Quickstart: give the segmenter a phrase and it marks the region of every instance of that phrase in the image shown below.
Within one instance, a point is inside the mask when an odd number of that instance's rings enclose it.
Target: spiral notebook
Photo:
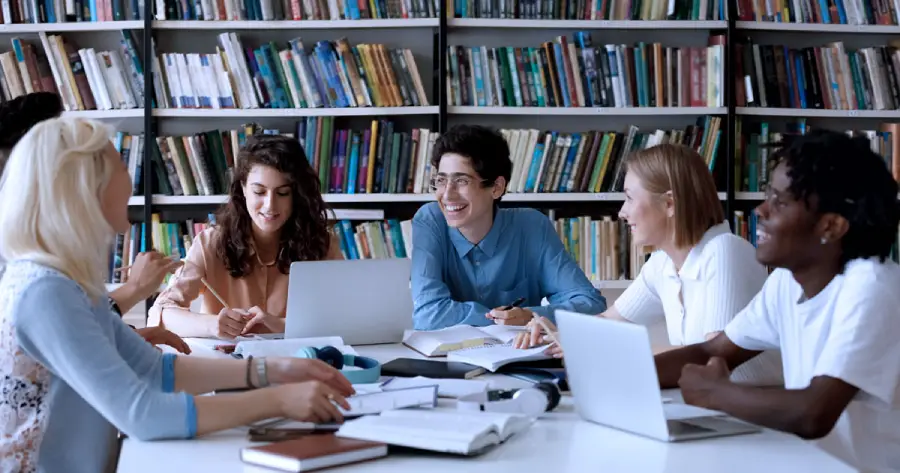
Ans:
[[[551,359],[552,357],[544,353],[546,346],[540,346],[528,349],[517,349],[511,343],[507,343],[456,350],[448,353],[447,360],[467,363],[484,368],[493,373],[505,365],[516,362],[543,360]]]

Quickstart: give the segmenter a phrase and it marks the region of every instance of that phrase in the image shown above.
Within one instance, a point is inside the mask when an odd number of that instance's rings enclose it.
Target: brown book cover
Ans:
[[[253,447],[246,447],[241,450],[241,460],[246,463],[282,471],[297,472],[311,471],[332,466],[358,462],[387,456],[387,445],[383,443],[338,437],[333,434],[324,435],[309,435],[294,439]]]

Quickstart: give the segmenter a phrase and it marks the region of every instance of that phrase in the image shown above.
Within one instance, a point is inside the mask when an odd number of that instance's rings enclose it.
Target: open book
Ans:
[[[534,420],[524,415],[474,411],[469,412],[439,409],[405,409],[386,411],[376,416],[366,416],[345,422],[337,432],[336,436],[384,443],[418,449],[463,455],[477,455],[505,441],[513,435],[526,430]]]
[[[543,352],[548,348],[545,345],[527,349],[520,349],[516,348],[510,343],[498,345],[491,345],[465,349],[453,351],[447,355],[447,361],[453,361],[462,362],[481,367],[493,373],[505,365],[510,363],[526,361],[533,361],[551,359],[552,357]]]
[[[512,342],[518,333],[526,328],[498,325],[492,325],[484,327],[477,327],[465,325],[460,325],[432,331],[406,331],[403,342],[407,346],[428,357],[444,356],[453,351],[458,350],[495,344],[504,344]]]

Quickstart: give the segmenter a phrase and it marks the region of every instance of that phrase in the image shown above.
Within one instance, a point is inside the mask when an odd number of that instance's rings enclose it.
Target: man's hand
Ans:
[[[351,384],[345,376],[339,371],[320,360],[285,357],[275,357],[266,359],[267,376],[271,384],[281,384],[296,383],[308,381],[319,381],[333,388],[342,396],[349,396],[356,393]]]
[[[533,319],[534,314],[528,309],[516,307],[508,310],[503,310],[503,308],[496,308],[490,311],[486,316],[489,319],[493,320],[495,324],[502,325],[525,326]]]
[[[144,340],[153,345],[168,345],[180,352],[186,354],[190,354],[191,350],[187,343],[177,335],[161,327],[155,326],[135,330]]]
[[[712,396],[717,388],[729,382],[730,373],[725,360],[719,357],[711,357],[706,365],[688,364],[683,367],[681,376],[678,383],[685,403],[709,409],[717,410],[712,404]]]
[[[249,319],[246,323],[241,334],[245,334],[249,333],[253,327],[258,325],[263,326],[271,333],[283,333],[285,326],[285,320],[267,313],[257,306],[254,306],[247,311]]]
[[[139,253],[135,258],[134,262],[131,267],[127,270],[127,281],[125,284],[131,287],[134,294],[138,300],[143,300],[148,298],[158,290],[164,279],[167,275],[172,273],[184,263],[155,251]]]

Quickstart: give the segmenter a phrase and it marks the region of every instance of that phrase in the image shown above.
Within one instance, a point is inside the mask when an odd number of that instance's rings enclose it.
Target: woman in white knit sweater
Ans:
[[[732,233],[719,201],[714,180],[703,158],[691,148],[667,143],[636,152],[627,157],[624,185],[625,201],[618,216],[629,223],[634,245],[650,246],[656,249],[633,282],[608,310],[598,316],[649,325],[665,319],[670,345],[678,346],[701,342],[716,335],[761,290],[768,272],[756,259],[754,246]],[[733,381],[761,385],[779,385],[783,383],[780,352],[768,352],[732,372]],[[531,331],[520,334],[515,343],[520,349],[535,346],[551,338],[543,336],[540,324],[532,323]],[[547,352],[561,358],[562,352],[557,344],[551,344]],[[556,328],[544,318],[543,323],[554,332]]]

